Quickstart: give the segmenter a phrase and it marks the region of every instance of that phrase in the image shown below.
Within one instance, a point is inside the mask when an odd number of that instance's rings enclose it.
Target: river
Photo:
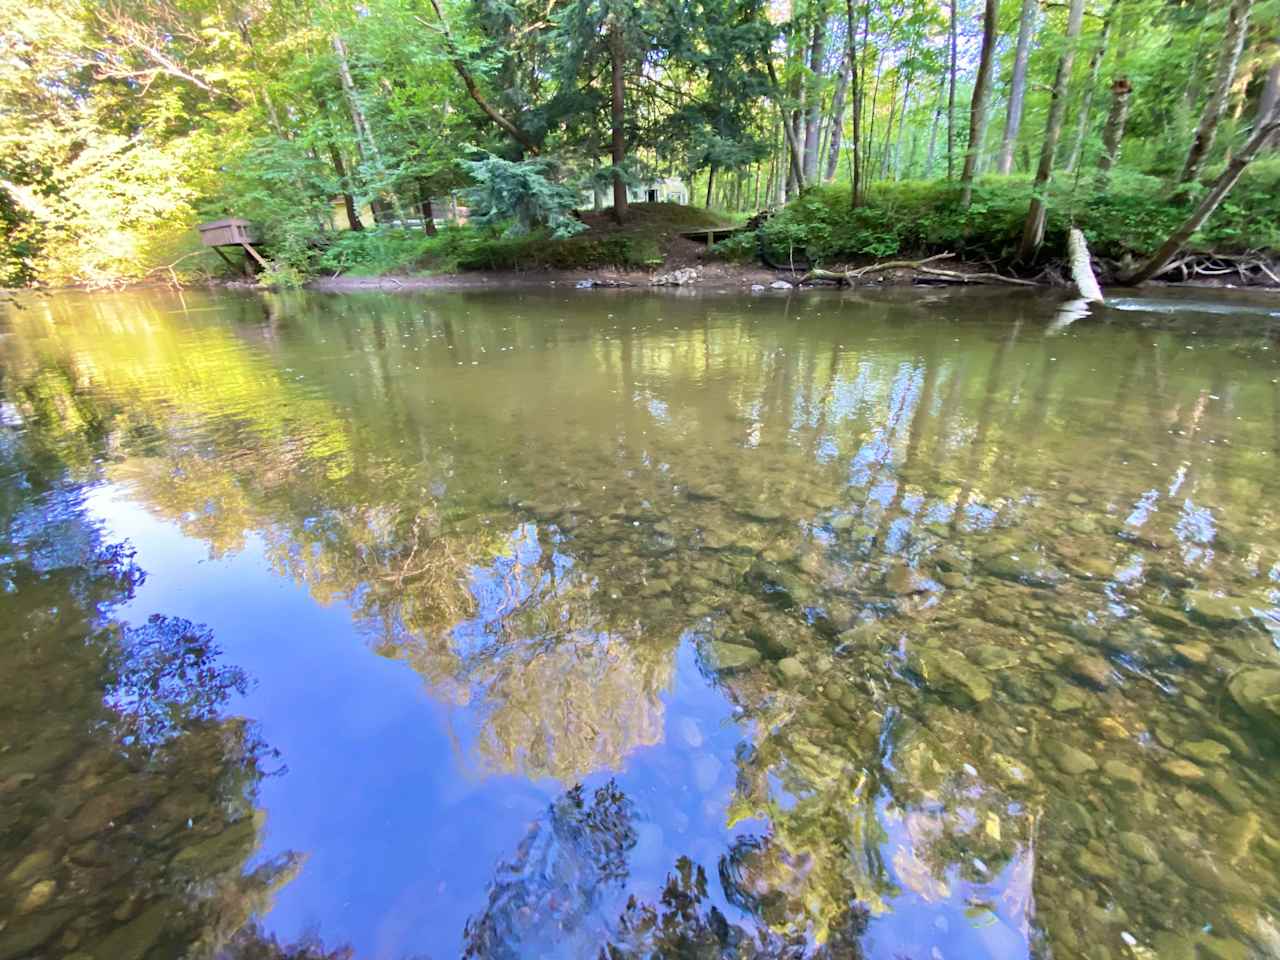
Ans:
[[[24,296],[0,312],[0,959],[544,957],[855,958],[1239,958],[1280,956],[1280,316],[1273,300],[1224,292],[1130,298],[1078,320],[1044,292],[914,290],[743,297],[546,290],[399,295],[142,292]]]

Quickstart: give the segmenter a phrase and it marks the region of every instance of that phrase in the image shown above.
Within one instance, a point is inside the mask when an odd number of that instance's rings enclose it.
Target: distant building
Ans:
[[[662,202],[686,205],[689,201],[689,190],[680,178],[668,177],[627,186],[628,201],[635,203],[647,202],[652,203]],[[596,186],[594,194],[589,188],[581,193],[580,206],[584,209],[588,208],[601,209],[612,205],[612,187],[608,185]]]
[[[633,202],[667,202],[685,205],[689,202],[689,190],[680,178],[668,177],[628,187],[628,199]]]

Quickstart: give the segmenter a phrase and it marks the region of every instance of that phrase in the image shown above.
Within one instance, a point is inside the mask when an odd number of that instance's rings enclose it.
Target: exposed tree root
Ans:
[[[1280,286],[1280,261],[1259,253],[1250,253],[1235,255],[1204,253],[1187,253],[1170,262],[1154,274],[1153,278],[1159,278],[1184,281],[1206,278],[1232,277],[1242,285]]]
[[[953,253],[948,252],[917,260],[903,260],[887,261],[843,272],[825,270],[813,268],[798,280],[799,284],[816,281],[828,281],[853,286],[860,280],[872,275],[897,270],[914,271],[922,281],[954,283],[1001,283],[1025,286],[1037,286],[1034,281],[1009,277],[993,272],[965,272],[945,269],[930,265],[938,261],[954,257]]]

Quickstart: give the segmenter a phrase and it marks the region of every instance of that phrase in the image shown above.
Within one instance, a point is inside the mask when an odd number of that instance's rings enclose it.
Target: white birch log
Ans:
[[[1069,233],[1068,244],[1069,261],[1073,280],[1083,300],[1087,302],[1103,302],[1104,297],[1092,269],[1090,256],[1083,233],[1077,228],[1072,228]]]

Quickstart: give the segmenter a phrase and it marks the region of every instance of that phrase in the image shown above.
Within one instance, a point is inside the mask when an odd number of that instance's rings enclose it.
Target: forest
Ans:
[[[0,0],[0,285],[81,283],[91,286],[212,274],[227,269],[196,239],[195,224],[228,216],[248,218],[263,232],[270,283],[296,284],[316,275],[470,268],[654,263],[653,238],[601,230],[603,222],[674,226],[740,222],[760,210],[775,211],[756,235],[743,233],[717,250],[724,257],[752,258],[765,245],[818,264],[943,251],[1031,274],[1065,253],[1068,228],[1077,225],[1119,278],[1140,281],[1203,253],[1215,272],[1275,282],[1280,221],[1280,0],[509,0],[44,0],[36,5]],[[633,201],[634,188],[673,177],[688,185],[687,209]]]

